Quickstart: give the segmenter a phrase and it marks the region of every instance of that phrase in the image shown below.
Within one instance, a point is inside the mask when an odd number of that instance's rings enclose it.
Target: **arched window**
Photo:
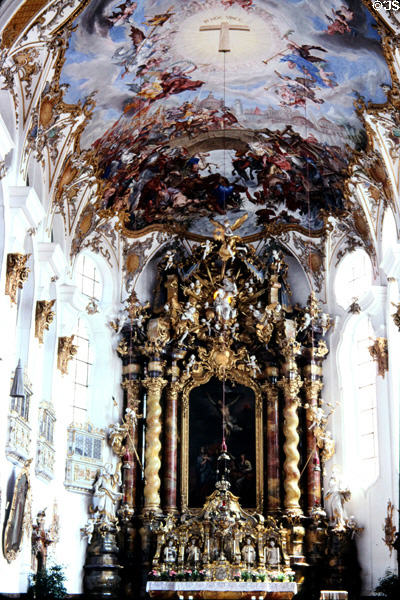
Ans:
[[[375,336],[370,320],[363,317],[357,327],[355,333],[355,342],[353,351],[356,376],[357,409],[358,433],[358,446],[361,471],[360,475],[367,485],[375,480],[378,474],[378,455],[376,401],[376,386],[377,368],[369,350]]]
[[[337,303],[345,309],[349,307],[355,298],[361,298],[368,290],[371,285],[372,279],[372,265],[370,259],[364,250],[358,249],[345,257],[339,266],[335,281],[335,291]]]
[[[376,336],[370,320],[366,314],[352,316],[348,321],[344,332],[338,355],[339,359],[344,433],[343,444],[343,456],[349,456],[353,458],[346,464],[347,476],[354,481],[356,487],[367,489],[376,479],[379,472],[379,464],[377,428],[377,399],[376,388],[377,366],[370,353],[369,349],[373,344]]]
[[[85,423],[88,419],[90,374],[93,361],[91,345],[89,338],[89,333],[85,323],[82,319],[79,319],[76,333],[73,342],[77,347],[77,353],[71,362],[70,371],[70,375],[72,378],[74,387],[72,409],[72,421],[75,423]]]
[[[382,231],[382,256],[384,256],[387,249],[391,246],[397,243],[397,228],[393,212],[389,207],[385,212],[383,220]]]
[[[90,256],[83,254],[79,256],[76,267],[76,278],[77,284],[81,292],[89,298],[97,302],[101,301],[103,289],[102,279],[98,268],[94,260]]]

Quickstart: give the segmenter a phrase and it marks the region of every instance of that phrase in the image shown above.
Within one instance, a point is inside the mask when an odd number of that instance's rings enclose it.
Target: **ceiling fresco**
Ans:
[[[353,104],[359,95],[367,102],[385,103],[385,88],[392,83],[373,18],[361,1],[303,0],[268,1],[254,0],[154,0],[122,1],[94,0],[76,21],[60,82],[69,84],[66,100],[74,103],[95,92],[96,108],[80,142],[95,154],[101,183],[97,207],[101,216],[123,214],[126,228],[136,232],[153,225],[179,226],[201,234],[209,234],[214,229],[208,218],[223,215],[235,219],[243,213],[250,214],[241,234],[259,232],[270,222],[292,223],[314,231],[320,228],[326,215],[344,212],[344,185],[352,152],[364,149],[366,136]]]

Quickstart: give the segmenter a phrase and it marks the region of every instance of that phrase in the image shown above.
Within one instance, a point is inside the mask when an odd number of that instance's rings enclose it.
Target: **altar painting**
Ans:
[[[245,508],[256,508],[256,465],[255,402],[254,393],[250,388],[227,381],[225,385],[225,406],[222,402],[223,383],[214,377],[207,383],[192,390],[189,399],[189,507],[196,508],[202,507],[206,499],[215,489],[217,458],[221,450],[223,423],[223,413],[225,417],[225,438],[231,462],[231,472],[230,476],[232,493],[239,496],[240,502]]]

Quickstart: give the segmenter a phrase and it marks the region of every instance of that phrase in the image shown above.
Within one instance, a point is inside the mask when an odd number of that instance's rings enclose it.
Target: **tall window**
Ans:
[[[81,292],[89,298],[98,302],[101,300],[102,292],[102,283],[99,271],[94,261],[88,255],[81,255],[78,260],[77,267],[77,282]]]
[[[73,411],[73,421],[76,423],[83,423],[87,421],[87,415],[89,394],[90,372],[92,362],[92,352],[89,340],[89,336],[87,328],[83,320],[79,319],[78,324],[77,331],[74,338],[74,344],[78,347],[77,352],[71,364],[70,371],[74,384]]]
[[[378,474],[378,452],[376,402],[376,387],[377,367],[368,349],[373,343],[375,335],[369,319],[363,318],[357,328],[355,334],[355,342],[354,346],[356,373],[358,435],[359,462],[361,470],[360,474],[366,487],[375,480]]]
[[[16,413],[24,420],[28,422],[29,420],[30,397],[30,393],[26,393],[25,397],[11,397],[11,410]]]
[[[335,282],[335,290],[337,302],[345,309],[349,307],[355,298],[360,298],[364,295],[371,285],[372,281],[372,265],[370,259],[364,250],[359,249],[346,256],[339,266]]]

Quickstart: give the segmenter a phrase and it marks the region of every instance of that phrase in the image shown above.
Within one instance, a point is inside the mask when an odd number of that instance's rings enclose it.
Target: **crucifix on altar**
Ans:
[[[226,52],[231,52],[229,34],[230,30],[241,31],[250,31],[249,27],[245,25],[237,25],[224,21],[219,24],[213,25],[206,25],[200,26],[199,31],[220,31],[219,42],[219,52],[227,53]]]

